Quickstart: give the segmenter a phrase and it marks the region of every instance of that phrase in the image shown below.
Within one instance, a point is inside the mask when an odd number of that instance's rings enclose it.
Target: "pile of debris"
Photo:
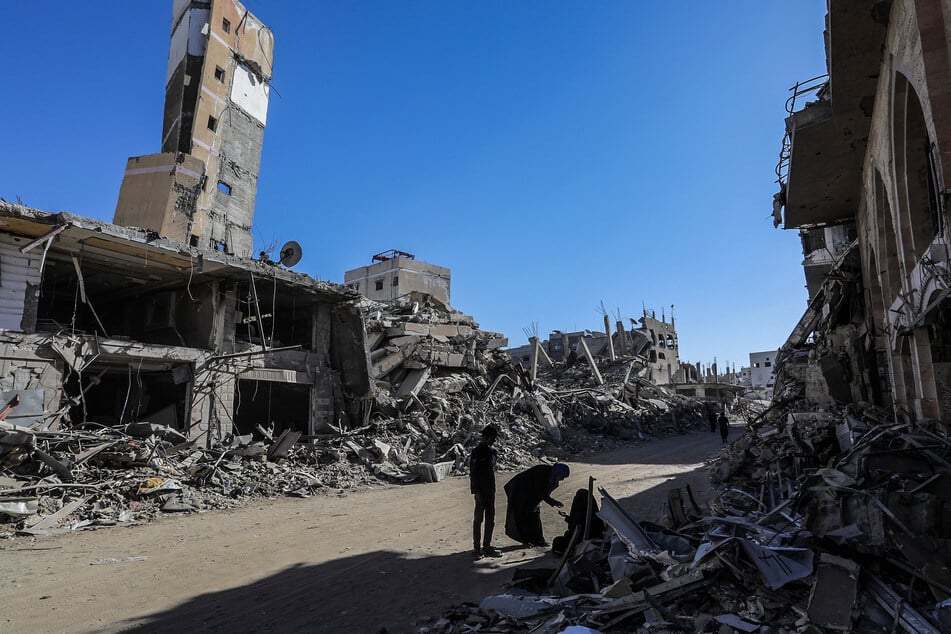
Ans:
[[[536,461],[543,455],[558,457],[598,451],[662,435],[682,433],[703,423],[705,415],[701,401],[670,393],[644,379],[644,364],[639,357],[592,361],[590,366],[551,363],[535,377],[528,374],[500,348],[508,343],[502,335],[481,330],[471,317],[453,310],[428,295],[413,293],[389,303],[364,302],[370,357],[377,395],[367,413],[361,435],[372,429],[373,437],[401,450],[396,462],[383,466],[388,476],[411,478],[427,467],[407,464],[407,457],[418,457],[421,463],[441,466],[438,472],[465,473],[467,454],[478,441],[481,429],[490,422],[500,428],[501,468],[510,470]]]
[[[900,631],[934,633],[951,630],[951,461],[951,441],[938,422],[922,421],[915,425],[896,423],[879,409],[863,404],[832,411],[803,413],[785,402],[750,420],[748,431],[712,465],[719,492],[702,512],[688,491],[671,490],[665,526],[633,519],[602,489],[600,518],[612,529],[606,538],[585,541],[556,569],[520,571],[506,593],[454,609],[426,628],[431,632],[461,632],[481,628],[499,632],[719,631],[736,632]]]
[[[259,425],[254,435],[230,436],[205,448],[168,426],[144,422],[109,427],[92,424],[73,426],[59,420],[55,430],[17,426],[0,420],[0,522],[0,535],[43,534],[92,526],[147,521],[163,513],[233,507],[252,496],[302,496],[388,482],[437,481],[449,475],[468,473],[467,457],[486,423],[500,428],[500,469],[511,470],[545,459],[599,451],[661,435],[684,433],[704,420],[700,402],[669,393],[640,377],[638,360],[603,361],[593,367],[552,366],[533,380],[500,349],[506,342],[503,336],[480,330],[471,317],[448,308],[425,295],[413,294],[386,305],[367,301],[364,307],[372,375],[376,382],[375,397],[364,404],[362,426],[302,438],[300,432],[288,429],[276,438]]]

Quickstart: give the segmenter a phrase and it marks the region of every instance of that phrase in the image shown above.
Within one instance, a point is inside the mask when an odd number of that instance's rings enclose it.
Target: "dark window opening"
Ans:
[[[231,25],[230,21],[226,18],[222,20],[222,30],[226,33],[230,33]]]
[[[273,427],[274,437],[288,429],[307,434],[309,425],[310,395],[310,386],[267,381],[238,379],[234,399],[233,423],[239,434],[254,434],[257,438],[261,437],[256,428],[259,424],[263,428]]]
[[[199,236],[193,235],[189,238],[189,243],[191,247],[196,247],[196,249],[199,245]]]
[[[225,70],[217,65],[214,72],[214,76],[217,81],[224,83],[225,77]]]
[[[935,313],[932,323],[928,325],[931,344],[931,349],[932,361],[935,363],[951,363],[951,302],[946,301],[941,304]],[[939,381],[943,381],[943,377]]]
[[[242,283],[238,290],[238,310],[240,314],[235,334],[236,339],[259,346],[263,343],[271,347],[298,345],[305,351],[313,349],[313,322],[315,314],[315,305],[297,294],[292,287],[275,283],[274,279],[255,279],[255,289],[251,288],[250,283]]]
[[[766,367],[771,367],[771,362],[767,361],[766,361],[764,365]]]
[[[85,389],[84,397],[68,411],[73,425],[89,423],[112,425],[136,422],[147,422],[165,425],[178,430],[186,429],[188,425],[188,387],[192,372],[190,366],[171,367],[159,360],[142,362],[135,360],[127,364],[105,364],[95,363],[84,369],[81,381],[79,373],[70,373],[62,386],[66,397],[76,397]],[[93,384],[88,379],[94,376],[98,377],[98,383]]]
[[[383,280],[381,279],[375,281],[375,290],[379,291],[383,290],[384,284]]]
[[[802,230],[800,234],[802,242],[804,256],[826,248],[826,243],[825,230],[821,228],[810,230]]]
[[[935,155],[936,145],[932,142],[928,148],[927,156],[928,164],[927,180],[928,184],[928,202],[934,235],[939,235],[944,224],[939,201],[941,196],[939,186],[937,159]]]
[[[231,195],[232,189],[230,185],[222,181],[218,181],[217,187],[219,191],[227,195]]]
[[[182,279],[176,274],[171,277],[163,277],[151,266],[131,262],[99,262],[87,257],[81,265],[86,303],[79,291],[76,272],[72,262],[50,258],[45,267],[36,310],[38,332],[52,332],[66,330],[80,334],[127,338],[134,341],[151,344],[208,348],[214,326],[214,314],[201,306],[210,306],[211,288],[191,285],[191,297],[186,294],[187,279]],[[171,287],[178,283],[180,287],[160,292],[153,291],[156,284]]]
[[[399,285],[398,276],[397,276],[394,275],[393,279],[392,277],[392,285],[393,287],[397,287]]]
[[[209,114],[207,125],[208,129],[212,131],[216,131],[218,121],[219,120]]]

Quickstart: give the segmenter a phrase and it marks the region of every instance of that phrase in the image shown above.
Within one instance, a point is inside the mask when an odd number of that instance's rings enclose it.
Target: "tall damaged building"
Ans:
[[[288,270],[281,263],[252,259],[251,227],[272,68],[273,36],[267,27],[235,0],[174,1],[161,153],[129,158],[113,223],[0,202],[0,401],[17,404],[5,411],[8,421],[40,429],[55,429],[64,424],[112,425],[143,422],[175,429],[190,439],[210,444],[228,435],[287,431],[311,435],[349,421],[372,392],[364,322],[354,291]]]
[[[827,74],[795,85],[788,105],[787,132],[779,169],[781,189],[773,203],[776,223],[802,233],[810,305],[780,353],[777,388],[785,375],[796,374],[814,401],[867,401],[891,408],[900,420],[936,419],[951,423],[951,269],[948,250],[948,191],[945,184],[951,181],[951,49],[951,7],[937,0],[852,1],[829,0],[826,32]]]
[[[146,228],[166,237],[201,248],[209,248],[244,257],[251,257],[253,247],[251,230],[273,64],[273,33],[236,0],[174,0],[160,153],[129,158],[113,220],[118,225]]]

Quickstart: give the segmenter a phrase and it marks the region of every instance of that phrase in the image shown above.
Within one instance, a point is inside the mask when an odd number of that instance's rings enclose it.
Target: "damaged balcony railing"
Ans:
[[[815,94],[816,100],[820,101],[828,98],[829,75],[826,73],[795,84],[789,90],[792,94],[787,98],[785,107],[788,116],[796,112],[797,100],[806,95]],[[787,182],[789,163],[791,154],[792,142],[788,127],[783,137],[780,157],[775,172],[777,176],[776,182],[783,188]]]

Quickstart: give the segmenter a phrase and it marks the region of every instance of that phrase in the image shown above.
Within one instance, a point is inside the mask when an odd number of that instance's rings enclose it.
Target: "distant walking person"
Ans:
[[[715,410],[711,407],[707,411],[709,426],[709,431],[714,434],[717,430],[717,414]]]
[[[721,413],[718,420],[720,433],[723,444],[727,444],[728,437],[729,433],[729,423],[725,413]]]
[[[470,489],[475,501],[473,524],[473,557],[478,560],[483,556],[498,557],[502,554],[491,545],[494,528],[495,514],[495,472],[497,460],[497,451],[493,446],[498,436],[498,429],[490,424],[481,431],[481,441],[472,451],[470,457]]]

